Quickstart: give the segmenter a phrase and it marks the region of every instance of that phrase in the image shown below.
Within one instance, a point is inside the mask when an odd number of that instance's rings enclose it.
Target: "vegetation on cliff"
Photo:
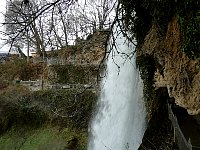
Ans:
[[[6,61],[5,64],[0,64],[0,80],[3,81],[12,82],[14,80],[35,80],[40,78],[40,77],[43,73],[44,65],[46,64],[35,64],[30,62],[28,63],[25,61],[27,60],[21,59],[16,58],[10,61]]]
[[[125,28],[129,31],[135,35],[137,42],[137,56],[138,54],[137,62],[139,69],[140,67],[141,76],[144,81],[144,92],[147,98],[153,100],[154,94],[153,89],[153,85],[154,71],[159,70],[160,74],[163,76],[164,63],[165,55],[170,50],[169,45],[172,46],[176,44],[177,49],[183,52],[190,58],[198,60],[199,55],[200,43],[198,39],[200,35],[199,29],[200,19],[200,2],[193,0],[185,0],[181,1],[169,0],[154,1],[144,0],[133,0],[129,1],[124,0],[120,1],[120,2],[124,11],[122,12],[123,16],[122,18],[125,24]],[[173,36],[173,34],[169,27],[170,23],[175,19],[173,18],[178,18],[178,23],[180,27],[180,37],[176,36],[181,40],[175,39],[169,44],[169,31]],[[147,46],[143,45],[149,42]],[[176,27],[171,27],[171,30],[174,28]],[[191,70],[188,74],[190,74]],[[193,79],[189,79],[190,81]]]
[[[98,68],[95,66],[89,65],[85,66],[79,65],[69,64],[65,64],[67,65],[52,65],[50,68],[51,72],[55,72],[53,73],[55,77],[48,77],[53,79],[49,79],[51,80],[55,80],[54,82],[58,83],[67,84],[67,83],[72,84],[86,84],[95,82],[96,79],[98,75]]]
[[[0,124],[1,128],[0,133],[0,147],[4,149],[14,148],[35,149],[44,149],[42,148],[51,149],[56,149],[59,147],[63,149],[69,146],[70,140],[74,140],[78,143],[75,146],[79,149],[86,149],[87,141],[87,130],[90,118],[91,118],[94,107],[96,103],[96,94],[90,91],[86,91],[83,93],[77,94],[76,91],[70,90],[50,90],[42,91],[30,92],[23,87],[15,86],[9,86],[0,93]],[[13,140],[17,135],[19,138]],[[41,139],[44,143],[39,142]],[[53,146],[53,148],[49,147]]]
[[[155,73],[159,74],[159,81],[163,81],[160,86],[169,88],[169,94],[174,97],[177,104],[182,107],[186,108],[190,114],[199,114],[199,100],[198,96],[199,88],[196,84],[199,80],[199,65],[200,43],[199,36],[200,38],[200,5],[199,1],[193,0],[152,0],[154,1],[146,0],[133,0],[129,1],[125,0],[121,0],[122,8],[122,19],[125,25],[125,29],[135,35],[137,42],[137,64],[139,68],[141,76],[144,82],[144,92],[151,119],[149,123],[149,127],[145,135],[144,139],[147,138],[143,144],[147,143],[156,148],[160,147],[162,142],[161,137],[159,137],[160,143],[150,140],[150,139],[155,131],[157,132],[154,138],[156,139],[159,134],[163,136],[166,139],[172,135],[172,131],[167,129],[171,125],[168,119],[162,121],[168,124],[166,129],[160,128],[165,130],[166,134],[165,134],[153,125],[157,125],[159,120],[154,120],[155,118],[159,118],[160,113],[163,114],[163,111],[159,111],[160,107],[165,104],[160,105],[157,90],[159,88],[155,82]],[[169,146],[166,142],[165,149],[170,149]],[[170,136],[166,135],[170,133]]]
[[[182,34],[183,40],[181,44],[182,45],[186,44],[185,45],[184,47],[188,50],[184,50],[188,55],[192,53],[195,53],[199,48],[199,44],[200,44],[198,39],[199,35],[199,31],[200,5],[199,1],[193,0],[161,0],[157,1],[157,0],[152,1],[148,0],[133,0],[129,1],[125,0],[121,0],[120,3],[121,3],[124,10],[123,15],[123,19],[125,23],[127,29],[134,33],[139,46],[144,42],[144,39],[147,34],[154,23],[157,27],[158,27],[160,35],[161,38],[165,36],[166,35],[168,23],[171,21],[173,16],[178,16],[180,20],[180,24],[182,29]],[[189,46],[193,45],[192,46],[189,50]]]
[[[200,39],[199,41],[200,33],[200,2],[199,2],[195,0],[184,0],[180,5],[178,9],[179,25],[180,23],[182,36],[181,46],[181,50],[187,54],[190,58],[195,59],[199,59],[200,55]]]
[[[88,133],[87,130],[91,116],[92,117],[94,107],[96,106],[97,94],[93,89],[86,89],[79,93],[77,89],[52,89],[35,91],[31,91],[26,87],[15,81],[22,80],[36,80],[40,79],[41,75],[46,75],[46,70],[44,70],[46,64],[42,63],[27,63],[26,60],[20,59],[16,59],[14,60],[5,62],[4,64],[0,64],[0,108],[0,149],[10,150],[11,149],[53,149],[51,150],[60,149],[64,150],[69,149],[85,150],[87,146]],[[51,66],[57,69],[58,76],[56,83],[87,83],[90,76],[90,73],[92,66],[84,67],[78,66],[72,65],[62,65]]]

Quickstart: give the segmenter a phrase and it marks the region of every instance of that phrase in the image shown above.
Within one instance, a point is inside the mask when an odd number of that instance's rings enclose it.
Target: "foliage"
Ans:
[[[200,33],[200,5],[199,1],[193,0],[185,0],[180,4],[180,8],[178,9],[179,21],[181,28],[182,36],[181,47],[182,51],[186,53],[190,58],[195,59],[199,58],[200,56],[200,39],[199,41]]]
[[[153,19],[153,23],[156,24],[160,32],[159,32],[162,37],[165,36],[167,29],[169,21],[171,21],[172,18],[176,11],[176,2],[173,0],[160,0],[162,1],[157,2],[159,1],[152,1],[150,2],[149,0],[149,5],[152,5],[150,6],[151,8],[151,12]]]
[[[22,80],[26,80],[24,81],[29,80],[34,80],[39,79],[41,74],[43,73],[44,66],[45,65],[40,63],[38,64],[30,63],[26,63],[19,71],[19,78]]]
[[[122,7],[124,11],[122,14],[123,16],[123,18],[122,18],[125,24],[125,28],[131,32],[133,33],[136,38],[138,45],[142,44],[145,37],[149,30],[151,26],[152,17],[150,14],[150,7],[146,8],[142,5],[143,1],[137,0],[121,0],[120,2],[122,3]]]
[[[0,64],[0,70],[1,70],[0,74],[0,78],[3,82],[3,80],[11,82],[12,81],[17,78],[21,80],[25,80],[38,79],[41,74],[42,74],[43,70],[43,64],[39,64],[27,63],[25,59],[20,59],[16,58],[18,59],[13,59],[12,61],[8,61],[4,64]]]
[[[54,71],[56,72],[57,76],[57,83],[61,83],[66,84],[64,83],[79,84],[86,84],[90,82],[92,77],[96,75],[97,73],[95,67],[91,66],[84,66],[78,65],[69,64],[65,65],[56,65],[52,66]]]
[[[144,55],[146,56],[141,56],[137,57],[137,58],[136,62],[138,67],[139,67],[141,77],[144,83],[144,95],[146,100],[149,101],[151,100],[152,102],[155,98],[155,90],[153,84],[154,86],[154,74],[156,70],[155,61],[153,57],[149,55]]]
[[[75,145],[77,150],[85,150],[86,148],[87,140],[87,136],[86,131],[80,130],[82,131],[69,128],[63,128],[61,129],[57,127],[46,126],[39,128],[31,128],[27,126],[20,126],[22,127],[17,126],[13,126],[11,129],[0,137],[0,149],[7,150],[21,149],[26,150],[36,150],[34,149],[43,150],[47,149],[50,150],[65,150],[68,146],[70,141],[75,137],[78,141],[77,145]]]
[[[44,111],[48,112],[50,119],[54,120],[54,123],[66,126],[72,126],[80,128],[87,128],[94,107],[96,102],[97,97],[96,96],[93,92],[88,90],[82,93],[76,93],[76,91],[68,90],[49,90],[45,91],[35,92],[31,97],[27,97],[27,100],[31,98],[32,100],[30,101],[41,103],[37,105],[42,105]],[[55,113],[56,111],[58,114],[57,116]],[[53,111],[54,113],[51,112]]]
[[[0,90],[6,89],[5,88],[9,85],[7,84],[9,83],[4,80],[0,80]]]
[[[171,0],[152,1],[146,0],[121,0],[123,10],[123,20],[127,29],[133,33],[136,38],[138,45],[141,45],[144,41],[144,39],[152,25],[153,24],[157,25],[161,38],[165,35],[167,28],[168,23],[171,19],[172,17],[175,13],[175,1]]]
[[[23,67],[25,65],[25,61],[24,60],[20,60],[16,59],[16,60],[6,62],[5,64],[0,64],[0,79],[3,80],[11,81],[17,76],[19,72]]]
[[[6,92],[0,94],[0,110],[2,107],[3,111],[0,113],[4,114],[0,117],[0,124],[2,132],[3,132],[9,128],[14,124],[26,124],[26,125],[38,127],[46,123],[48,124],[57,125],[65,127],[74,127],[82,129],[83,128],[87,128],[89,123],[90,118],[92,114],[94,106],[95,106],[97,98],[96,94],[89,90],[82,93],[76,93],[75,91],[61,90],[55,90],[39,91],[31,93],[26,91],[22,92],[15,92],[19,89],[13,89],[13,90]]]
[[[10,85],[6,88],[1,90],[0,93],[0,128],[0,133],[5,131],[6,130],[11,126],[12,126],[13,122],[16,122],[20,116],[20,108],[17,104],[18,98],[30,92],[25,88],[20,86],[16,86]]]

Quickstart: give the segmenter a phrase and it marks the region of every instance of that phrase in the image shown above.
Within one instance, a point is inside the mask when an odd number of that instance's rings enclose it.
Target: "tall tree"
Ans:
[[[8,37],[8,42],[12,45],[10,46],[16,45],[22,49],[26,47],[29,52],[29,47],[37,50],[40,54],[44,54],[46,49],[51,49],[51,47],[55,46],[59,48],[67,45],[73,40],[80,36],[84,37],[93,31],[106,29],[110,25],[114,18],[112,16],[112,12],[116,4],[116,0],[96,0],[98,1],[90,0],[85,0],[85,3],[77,1],[71,0],[45,0],[41,1],[37,0],[28,1],[14,0],[9,0],[7,4],[7,11],[5,15],[6,34],[9,38]]]

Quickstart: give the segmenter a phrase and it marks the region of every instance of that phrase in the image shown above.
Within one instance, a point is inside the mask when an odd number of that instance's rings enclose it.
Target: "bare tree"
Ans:
[[[72,0],[54,0],[50,1],[46,0],[41,1],[37,0],[28,1],[16,0],[9,0],[7,4],[7,11],[5,15],[6,19],[4,25],[6,25],[6,31],[4,34],[9,37],[7,42],[11,45],[11,47],[16,45],[21,49],[27,48],[28,53],[31,48],[37,50],[37,52],[44,56],[46,49],[50,49],[55,46],[58,48],[68,45],[71,41],[81,36],[85,37],[92,32],[98,30],[102,30],[109,27],[114,19],[112,16],[112,12],[116,4],[116,0],[87,0],[83,3]]]
[[[6,25],[6,32],[0,32],[5,36],[9,37],[7,41],[11,46],[12,48],[15,44],[15,42],[19,43],[20,39],[21,40],[23,44],[21,45],[25,44],[25,40],[27,39],[27,31],[31,32],[35,34],[33,37],[37,37],[37,40],[35,40],[37,44],[38,49],[44,50],[44,44],[42,44],[45,40],[46,36],[41,36],[40,34],[45,30],[37,30],[39,29],[35,26],[38,25],[38,18],[44,15],[44,13],[49,12],[49,13],[55,8],[59,5],[62,4],[68,7],[74,3],[74,1],[72,0],[56,0],[52,2],[48,1],[43,1],[38,5],[39,1],[35,0],[31,1],[23,0],[8,0],[7,3],[7,11],[5,15],[5,23],[2,24]],[[40,23],[40,28],[41,26],[45,24],[41,24]],[[33,44],[33,40],[31,43]],[[47,32],[43,32],[45,33],[47,33]],[[28,35],[31,36],[31,34]],[[28,38],[31,39],[33,38]],[[39,47],[40,44],[40,48]]]
[[[102,30],[110,27],[114,19],[113,13],[116,6],[117,2],[116,0],[85,0],[85,3],[82,7],[82,4],[79,4],[79,16],[84,23],[90,25],[90,26],[92,29],[94,31],[98,29],[98,30]]]

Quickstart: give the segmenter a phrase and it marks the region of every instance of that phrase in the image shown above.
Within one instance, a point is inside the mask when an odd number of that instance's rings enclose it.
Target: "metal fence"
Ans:
[[[33,91],[37,91],[43,89],[75,89],[73,90],[77,89],[75,90],[82,89],[90,89],[95,91],[96,90],[99,88],[96,84],[56,84],[58,83],[53,84],[49,84],[45,83],[47,84],[42,83],[42,80],[32,81],[31,80],[27,81],[22,81],[22,80],[20,81],[16,81],[17,84],[20,84],[26,86],[31,90]]]
[[[37,57],[38,58],[34,58],[33,57],[32,62],[37,64],[38,63],[47,63],[47,58]]]
[[[48,66],[55,65],[64,65],[71,64],[85,66],[99,66],[100,62],[98,61],[94,61],[88,62],[84,60],[79,60],[69,59],[67,60],[59,58],[45,58],[47,57],[43,58],[39,57],[40,58],[34,58],[33,57],[32,62],[36,64],[39,63],[44,63],[48,65]]]
[[[178,143],[178,145],[180,150],[200,150],[200,147],[192,146],[190,139],[187,141],[178,123],[177,117],[174,114],[171,108],[171,106],[172,105],[168,104],[168,109],[169,119],[171,120],[174,130],[174,139],[176,139]]]

